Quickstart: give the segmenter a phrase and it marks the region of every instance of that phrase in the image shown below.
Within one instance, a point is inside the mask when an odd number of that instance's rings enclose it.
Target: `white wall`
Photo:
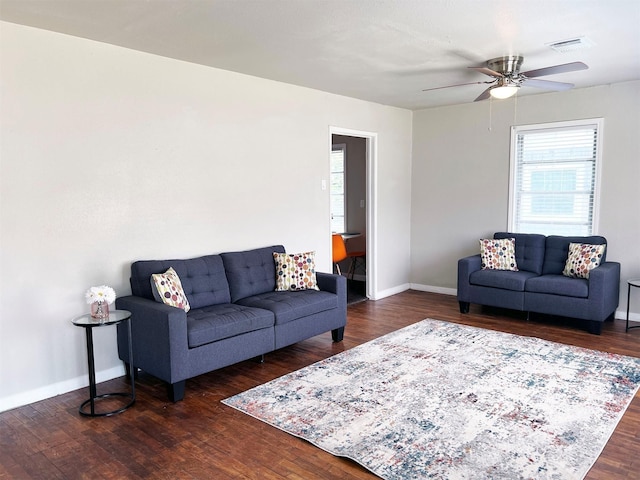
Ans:
[[[71,317],[88,311],[82,296],[88,287],[105,283],[115,288],[119,296],[129,294],[129,266],[134,259],[177,258],[283,243],[289,251],[317,249],[319,270],[331,271],[328,189],[321,191],[321,180],[329,177],[329,125],[377,133],[378,264],[379,291],[387,291],[409,283],[410,180],[412,112],[174,60],[1,21],[1,50],[0,251],[0,411],[87,385],[84,331],[70,324]],[[116,354],[115,327],[95,331],[96,364],[100,381],[124,373]],[[400,255],[395,245],[406,246]]]
[[[412,192],[412,229],[411,240],[412,262],[412,283],[420,289],[455,291],[457,279],[457,259],[479,252],[477,239],[507,229],[510,126],[599,117],[604,117],[602,173],[600,199],[600,221],[597,233],[606,237],[609,243],[607,258],[621,263],[621,284],[618,316],[626,310],[627,279],[640,277],[640,81],[636,81],[557,93],[544,93],[505,101],[483,102],[423,110],[414,113]],[[632,312],[640,312],[640,301],[631,301]]]

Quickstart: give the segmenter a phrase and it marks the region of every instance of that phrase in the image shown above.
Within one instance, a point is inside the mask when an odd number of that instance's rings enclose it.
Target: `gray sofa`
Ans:
[[[276,291],[276,270],[273,252],[285,253],[284,247],[279,245],[239,252],[231,252],[184,260],[139,261],[132,263],[130,280],[132,295],[116,299],[117,308],[133,312],[131,322],[134,366],[166,382],[170,399],[174,402],[183,399],[186,379],[248,359],[263,358],[264,354],[330,330],[334,341],[342,341],[346,321],[346,279],[342,276],[316,272],[319,290]],[[152,274],[165,272],[171,266],[178,275],[191,308],[189,312],[154,300],[150,279]],[[118,356],[128,365],[127,329],[118,324]]]
[[[494,234],[495,239],[515,238],[515,254],[518,271],[482,269],[480,254],[463,258],[458,261],[458,287],[457,294],[461,313],[468,313],[470,303],[585,320],[590,333],[599,334],[604,320],[612,319],[619,301],[620,266],[618,262],[606,261],[606,250],[599,266],[590,271],[588,279],[568,277],[562,274],[569,251],[569,243],[606,244],[606,239],[600,236],[574,237],[498,232]]]

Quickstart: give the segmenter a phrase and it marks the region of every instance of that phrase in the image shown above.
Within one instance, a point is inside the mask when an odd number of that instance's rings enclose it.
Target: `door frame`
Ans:
[[[339,135],[363,138],[366,140],[366,296],[370,299],[376,300],[377,294],[377,227],[376,223],[377,213],[377,133],[357,130],[334,126],[329,126],[329,143],[327,157],[329,163],[332,146],[332,139],[333,135]]]

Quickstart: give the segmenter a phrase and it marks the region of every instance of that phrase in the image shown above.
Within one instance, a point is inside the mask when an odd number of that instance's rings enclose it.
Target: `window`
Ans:
[[[331,231],[335,233],[342,233],[346,231],[346,215],[345,211],[346,205],[346,144],[336,144],[332,146],[330,173],[330,200],[331,222]]]
[[[602,132],[602,119],[586,120],[514,127],[511,133],[511,165],[509,219],[509,230],[515,232],[581,236],[594,234],[596,227],[598,201],[597,197],[600,162],[600,147]]]

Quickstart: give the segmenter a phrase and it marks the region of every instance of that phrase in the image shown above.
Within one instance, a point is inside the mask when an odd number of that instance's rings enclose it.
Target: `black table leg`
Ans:
[[[131,319],[127,320],[128,328],[128,339],[129,367],[129,371],[131,387],[131,401],[126,408],[132,405],[135,401],[136,396],[135,393],[135,369],[133,359],[132,333],[131,324]]]
[[[90,407],[91,415],[95,415],[95,400],[97,392],[96,391],[96,382],[95,369],[94,354],[92,332],[92,327],[87,327],[89,328],[85,328],[86,336],[87,347],[88,365],[89,377]],[[83,414],[81,405],[80,409],[80,413]]]
[[[133,351],[132,344],[131,323],[130,319],[127,319],[128,327],[129,369],[128,374],[130,378],[131,386],[131,392],[120,392],[97,395],[93,339],[92,332],[92,326],[85,326],[87,347],[89,383],[89,399],[83,402],[78,409],[81,416],[96,417],[110,416],[123,412],[135,403],[135,369],[133,361]],[[121,408],[115,410],[102,413],[96,413],[95,405],[97,400],[116,396],[119,397],[127,397],[131,400]],[[90,411],[84,410],[87,405],[90,405]]]
[[[626,321],[626,330],[624,331],[628,332],[629,328],[629,317],[630,307],[629,305],[630,301],[631,285],[632,284],[628,283],[628,289],[627,302]]]

